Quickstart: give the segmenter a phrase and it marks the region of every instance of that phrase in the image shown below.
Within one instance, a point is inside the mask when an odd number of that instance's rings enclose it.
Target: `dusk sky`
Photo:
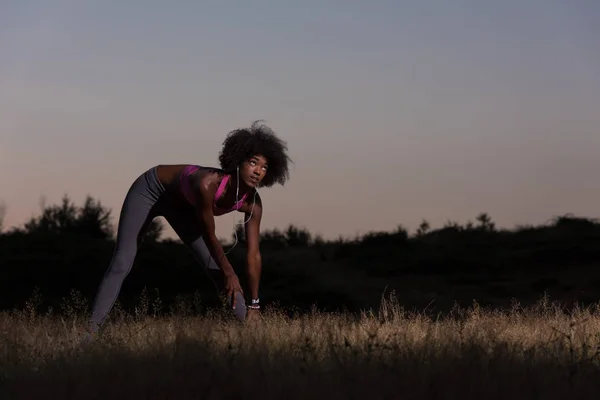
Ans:
[[[293,223],[329,238],[393,229],[400,223],[412,232],[424,217],[436,228],[451,220],[463,223],[486,211],[500,227],[542,223],[564,213],[600,218],[600,2],[595,0],[411,1],[199,1],[4,1],[0,5],[0,200],[6,204],[5,227],[18,226],[40,212],[40,196],[49,204],[58,204],[65,193],[79,205],[88,193],[112,209],[115,223],[126,191],[139,174],[156,164],[179,163],[217,165],[217,155],[226,133],[262,118],[288,143],[293,165],[287,186],[260,190],[265,206],[262,229],[284,228]],[[218,237],[231,237],[233,215],[217,217]]]

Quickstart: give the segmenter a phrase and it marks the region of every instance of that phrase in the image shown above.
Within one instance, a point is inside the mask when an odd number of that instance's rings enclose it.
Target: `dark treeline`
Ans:
[[[521,226],[511,229],[498,229],[487,213],[481,213],[474,220],[463,225],[454,222],[433,230],[425,220],[413,235],[400,226],[393,232],[373,232],[360,237],[327,241],[299,227],[290,226],[284,230],[262,231],[263,277],[260,296],[265,303],[305,310],[315,307],[322,310],[358,310],[378,307],[381,297],[391,293],[407,308],[425,308],[438,311],[447,310],[456,303],[467,305],[474,300],[484,305],[505,307],[514,304],[514,298],[522,304],[535,301],[545,293],[554,299],[569,303],[587,303],[600,301],[600,223],[593,219],[564,215],[538,226]],[[40,215],[32,218],[20,227],[0,231],[0,309],[22,308],[28,300],[40,296],[39,306],[59,311],[67,307],[65,299],[79,296],[89,307],[101,278],[110,261],[114,247],[115,229],[112,212],[90,196],[78,207],[66,196],[60,204],[42,207]],[[164,224],[157,219],[145,237],[132,270],[122,288],[118,306],[129,310],[139,304],[141,293],[153,306],[151,312],[167,311],[180,304],[218,306],[218,301],[213,288],[201,268],[179,240],[161,239]],[[239,242],[230,254],[230,258],[244,286],[245,247],[243,230],[238,229]],[[227,251],[232,242],[225,245]]]

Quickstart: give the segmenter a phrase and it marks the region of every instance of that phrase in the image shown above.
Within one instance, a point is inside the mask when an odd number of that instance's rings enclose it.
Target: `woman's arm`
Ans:
[[[245,225],[247,248],[247,267],[246,269],[251,298],[254,299],[259,299],[259,286],[262,266],[261,257],[259,246],[260,236],[260,224],[262,216],[263,206],[259,195],[257,193],[254,208],[252,211],[252,205],[248,205],[251,212],[251,217]],[[248,212],[246,212],[246,220],[248,217]]]
[[[222,246],[215,233],[215,224],[213,210],[213,201],[217,188],[217,182],[205,176],[199,184],[198,199],[196,206],[196,215],[200,222],[200,224],[203,228],[203,238],[211,255],[219,268],[223,271],[225,278],[225,289],[227,296],[231,300],[234,310],[236,305],[236,297],[235,292],[239,291],[243,294],[239,281],[232,266],[226,257]]]
[[[201,225],[204,229],[204,239],[211,255],[220,269],[224,272],[225,276],[234,275],[236,274],[226,257],[222,246],[215,233],[215,223],[212,204],[218,184],[212,179],[203,178],[199,185],[196,209],[196,215],[199,220]]]

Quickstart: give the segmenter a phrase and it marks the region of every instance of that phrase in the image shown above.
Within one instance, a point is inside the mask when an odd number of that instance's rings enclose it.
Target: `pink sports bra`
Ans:
[[[204,167],[196,165],[189,165],[185,167],[180,176],[180,181],[181,189],[183,194],[190,204],[195,204],[195,202],[189,180],[189,175],[194,172]],[[225,214],[235,210],[239,210],[243,203],[246,197],[246,193],[231,209],[224,209],[217,206],[216,203],[221,196],[230,177],[230,175],[224,175],[224,176],[216,192],[213,204],[213,214],[217,216]]]

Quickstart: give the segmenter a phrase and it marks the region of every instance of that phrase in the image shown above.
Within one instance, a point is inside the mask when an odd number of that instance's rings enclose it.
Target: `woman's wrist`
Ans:
[[[252,298],[250,303],[247,307],[250,309],[252,309],[256,310],[260,309],[260,299],[258,298],[254,298],[253,300]]]

